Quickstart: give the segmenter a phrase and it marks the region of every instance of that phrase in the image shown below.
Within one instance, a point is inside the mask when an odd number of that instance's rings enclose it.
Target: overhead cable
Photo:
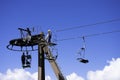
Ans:
[[[58,30],[55,31],[58,32],[59,32],[71,30],[81,28],[93,26],[101,24],[104,24],[114,22],[120,21],[120,18],[116,19],[113,19],[105,21],[95,23],[91,24],[84,25],[78,26],[67,28],[62,29]]]
[[[99,33],[94,34],[84,35],[84,37],[92,37],[102,35],[115,33],[120,32],[120,30],[114,30],[116,31],[112,31]],[[59,41],[71,40],[81,38],[83,38],[83,36],[77,36],[79,37],[74,37],[62,39],[58,40]]]

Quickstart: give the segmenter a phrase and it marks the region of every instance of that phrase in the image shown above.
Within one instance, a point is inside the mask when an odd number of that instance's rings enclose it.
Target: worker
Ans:
[[[31,32],[29,28],[27,28],[26,32],[27,30],[27,35],[26,38],[28,44],[31,40]]]
[[[31,37],[31,32],[29,28],[26,29],[28,30],[26,30]]]
[[[21,57],[22,65],[23,68],[25,66],[25,62],[26,58],[24,51]]]
[[[51,43],[52,33],[50,29],[49,29],[47,34],[45,38],[45,40],[49,43]]]
[[[27,67],[30,67],[31,61],[31,55],[28,54],[28,50],[26,53],[27,54],[26,57],[26,63]]]

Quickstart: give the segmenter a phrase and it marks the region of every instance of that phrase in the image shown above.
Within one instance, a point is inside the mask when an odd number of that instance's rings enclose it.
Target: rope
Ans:
[[[109,34],[116,33],[120,32],[120,30],[114,30],[116,31],[112,31],[100,33],[93,34],[85,35],[84,37],[92,37],[102,35]],[[77,36],[79,37],[74,37],[61,39],[57,40],[60,41],[71,40],[80,38],[84,38],[82,37],[84,36]]]
[[[80,26],[73,27],[61,29],[60,30],[56,30],[56,32],[60,32],[65,31],[77,29],[79,28],[92,27],[96,25],[109,23],[114,22],[120,21],[120,18],[116,19],[113,19],[105,21],[95,23],[91,24],[88,24]]]

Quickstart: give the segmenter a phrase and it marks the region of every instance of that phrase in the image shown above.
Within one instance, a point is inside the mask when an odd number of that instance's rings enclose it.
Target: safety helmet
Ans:
[[[48,32],[51,32],[50,28],[49,30],[48,28]]]

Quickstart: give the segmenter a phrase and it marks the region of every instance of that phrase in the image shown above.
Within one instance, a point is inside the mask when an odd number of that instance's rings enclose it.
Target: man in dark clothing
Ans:
[[[25,65],[26,55],[25,57],[24,51],[21,57],[22,64],[23,68]]]

